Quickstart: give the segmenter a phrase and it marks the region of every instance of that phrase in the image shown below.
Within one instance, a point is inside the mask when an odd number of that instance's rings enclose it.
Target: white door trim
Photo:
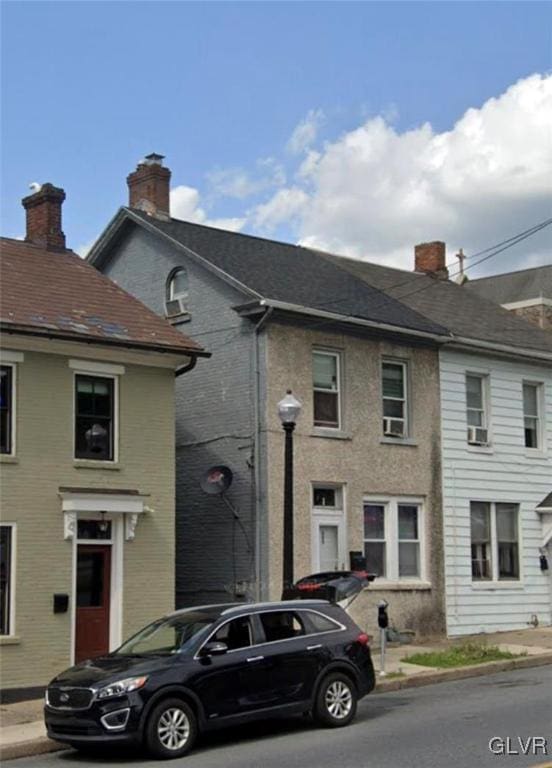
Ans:
[[[346,550],[346,536],[345,515],[344,510],[319,512],[315,507],[312,512],[311,540],[312,542],[312,564],[313,572],[318,572],[322,570],[320,559],[320,526],[325,525],[337,526],[338,544],[338,565],[339,569],[347,569]]]
[[[111,521],[112,540],[79,540],[77,536],[77,519],[102,520],[102,515],[88,512],[76,513],[75,531],[72,537],[72,583],[71,606],[71,637],[70,664],[75,665],[76,635],[77,560],[77,549],[79,544],[85,544],[106,545],[111,547],[110,609],[109,614],[109,651],[115,650],[122,643],[123,582],[123,559],[125,534],[124,519],[125,515],[117,514],[103,516],[104,521]]]

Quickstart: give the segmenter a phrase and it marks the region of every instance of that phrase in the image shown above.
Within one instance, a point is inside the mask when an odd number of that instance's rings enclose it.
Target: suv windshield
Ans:
[[[204,630],[213,624],[215,617],[199,612],[191,612],[183,615],[170,617],[158,620],[147,626],[123,644],[115,651],[115,655],[165,655],[172,654],[186,650],[194,639]]]

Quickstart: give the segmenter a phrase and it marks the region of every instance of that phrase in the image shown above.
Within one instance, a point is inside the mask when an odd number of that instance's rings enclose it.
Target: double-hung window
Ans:
[[[313,354],[313,395],[314,427],[340,429],[341,422],[340,364],[341,360],[339,353],[334,352],[315,350]]]
[[[188,308],[189,284],[188,271],[183,267],[179,267],[171,272],[167,280],[166,289],[166,313],[168,317],[174,317],[186,313]]]
[[[518,522],[519,512],[519,504],[472,501],[470,505],[472,581],[518,581],[520,576]]]
[[[114,378],[84,374],[76,374],[75,379],[75,458],[108,461],[114,461],[115,382]]]
[[[13,607],[13,593],[14,589],[13,578],[13,569],[14,555],[13,551],[14,543],[14,525],[0,525],[0,635],[8,635],[13,634],[14,630],[12,625]]]
[[[407,367],[405,363],[392,361],[383,361],[382,367],[383,426],[383,436],[398,438],[406,437],[408,432],[407,391]]]
[[[421,579],[423,575],[422,550],[422,503],[398,499],[388,499],[384,501],[364,501],[364,552],[367,564],[367,570],[379,577],[392,581]]]
[[[489,441],[488,423],[489,421],[487,387],[488,389],[488,377],[484,375],[470,373],[466,375],[467,431],[467,440],[469,444],[478,445],[487,445]]]
[[[525,445],[527,448],[540,449],[542,440],[541,420],[540,415],[540,398],[542,385],[535,383],[531,383],[523,382],[523,404],[524,426],[524,433]]]
[[[14,367],[11,365],[0,365],[0,453],[5,454],[13,454],[14,398]]]

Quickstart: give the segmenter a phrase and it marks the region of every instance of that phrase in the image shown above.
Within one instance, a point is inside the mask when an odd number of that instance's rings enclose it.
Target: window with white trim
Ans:
[[[8,635],[13,634],[12,620],[13,608],[12,604],[13,598],[13,564],[14,526],[10,525],[0,525],[0,635]]]
[[[105,461],[113,461],[115,446],[115,389],[116,381],[114,377],[97,376],[86,374],[75,374],[75,458]]]
[[[519,505],[510,503],[471,501],[470,506],[472,581],[518,581],[520,577],[519,542],[518,524],[519,512]]]
[[[339,429],[341,425],[340,378],[341,357],[339,353],[326,351],[315,350],[312,357],[313,377],[314,426],[324,428]]]
[[[542,388],[542,384],[538,383],[534,383],[524,382],[522,387],[523,401],[524,431],[525,447],[530,448],[538,449],[542,447],[542,429],[540,411],[540,404]]]
[[[13,453],[14,443],[14,437],[13,433],[14,423],[14,366],[5,364],[0,365],[0,453],[9,455]]]
[[[183,267],[179,267],[170,273],[167,281],[166,290],[166,313],[168,317],[171,317],[186,313],[189,294],[189,281],[187,269]]]
[[[383,433],[385,437],[400,438],[406,437],[408,433],[408,421],[407,398],[408,387],[406,363],[395,361],[382,361],[382,388],[383,410]]]
[[[364,552],[367,564],[367,570],[378,577],[391,581],[422,579],[423,575],[422,546],[423,548],[422,506],[421,502],[397,498],[381,500],[365,500],[363,508],[364,536]]]
[[[467,437],[468,444],[479,445],[487,445],[489,442],[489,425],[488,400],[488,376],[479,374],[466,373]]]

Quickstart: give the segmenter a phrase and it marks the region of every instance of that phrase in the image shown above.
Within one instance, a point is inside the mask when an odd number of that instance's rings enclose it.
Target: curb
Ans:
[[[552,663],[552,652],[539,655],[527,656],[509,660],[490,662],[473,666],[426,672],[391,680],[377,680],[373,693],[383,693],[418,687],[440,683],[471,678],[506,671],[544,666]]]
[[[34,756],[67,749],[67,746],[54,741],[46,737],[41,737],[36,739],[4,745],[0,750],[0,763],[17,758]]]

